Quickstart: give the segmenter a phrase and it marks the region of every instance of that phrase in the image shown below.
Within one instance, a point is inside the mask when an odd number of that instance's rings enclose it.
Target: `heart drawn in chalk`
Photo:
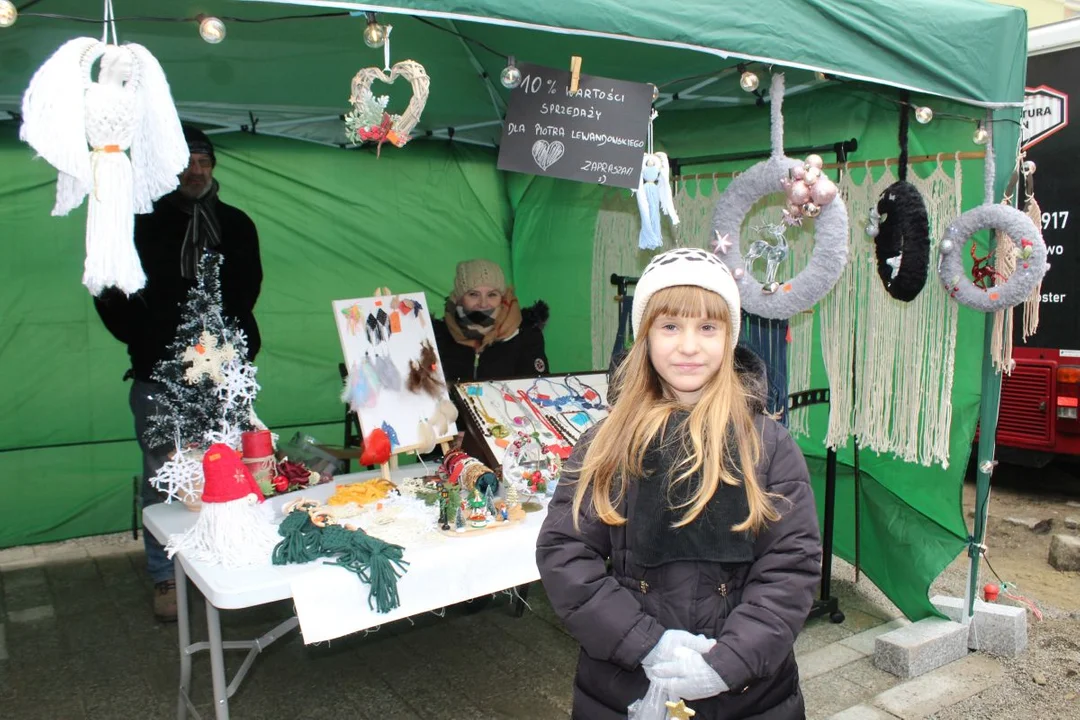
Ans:
[[[565,146],[559,141],[549,142],[545,140],[537,140],[532,147],[532,155],[534,160],[541,169],[546,171],[551,166],[557,162],[565,153]]]

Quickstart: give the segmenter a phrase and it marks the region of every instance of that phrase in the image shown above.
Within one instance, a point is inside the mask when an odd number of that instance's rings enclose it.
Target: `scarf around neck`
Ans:
[[[190,217],[186,230],[181,251],[181,273],[184,278],[194,280],[197,276],[197,269],[199,260],[207,248],[215,248],[221,244],[221,232],[217,214],[217,198],[219,186],[215,179],[203,195],[194,199],[189,198],[177,191],[166,196],[169,202]]]
[[[663,433],[652,441],[643,458],[644,476],[638,481],[627,531],[636,559],[645,567],[655,567],[673,562],[688,561],[730,563],[745,563],[753,560],[754,537],[748,532],[734,532],[730,527],[744,521],[750,512],[744,487],[721,484],[700,515],[688,525],[678,528],[672,527],[684,514],[693,491],[701,481],[701,470],[687,480],[676,484],[674,480],[682,471],[680,462],[685,456],[686,431],[684,425],[689,413],[675,410],[669,419]]]
[[[520,327],[522,319],[520,307],[512,288],[507,288],[502,301],[493,316],[485,318],[476,317],[476,313],[466,313],[455,301],[448,299],[445,306],[444,321],[451,335],[456,342],[471,348],[479,352],[492,344],[509,338],[515,334]]]

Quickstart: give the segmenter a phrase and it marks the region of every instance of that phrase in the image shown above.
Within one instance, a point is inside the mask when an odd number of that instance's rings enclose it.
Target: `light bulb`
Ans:
[[[750,71],[745,71],[741,74],[740,81],[740,87],[747,92],[754,92],[759,86],[759,79],[757,75]]]
[[[917,121],[921,124],[928,124],[933,118],[933,113],[932,109],[926,106],[920,106],[915,109],[915,116]]]
[[[826,81],[829,79],[827,74],[818,70],[815,74],[815,78],[819,81]]]
[[[211,44],[217,44],[221,42],[225,39],[227,33],[225,23],[218,18],[211,16],[204,16],[200,18],[199,27],[199,33],[203,40]]]
[[[652,89],[652,101],[655,102],[659,98],[660,92],[658,86],[654,84],[650,84]]]
[[[500,81],[503,86],[508,89],[516,88],[520,84],[522,77],[522,72],[516,67],[515,58],[512,56],[508,58],[508,65],[500,72]]]
[[[4,28],[12,26],[16,22],[18,14],[17,8],[11,0],[0,0],[0,28]]]
[[[386,37],[386,32],[384,26],[375,21],[369,21],[363,33],[364,44],[371,48],[379,48],[384,45]]]
[[[987,129],[980,123],[977,127],[973,135],[972,139],[975,144],[982,145],[987,144],[990,138],[990,135]]]

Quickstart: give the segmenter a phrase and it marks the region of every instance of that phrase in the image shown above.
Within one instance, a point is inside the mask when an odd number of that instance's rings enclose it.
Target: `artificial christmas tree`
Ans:
[[[204,449],[218,442],[238,449],[242,432],[261,426],[253,411],[253,403],[259,388],[255,379],[256,369],[248,360],[246,337],[235,321],[223,313],[220,280],[221,255],[207,251],[200,260],[197,283],[189,293],[168,358],[159,363],[152,376],[166,388],[156,399],[164,411],[150,417],[145,439],[152,447],[175,446],[174,456],[150,482],[173,499],[190,504],[197,500],[202,473],[196,460]]]

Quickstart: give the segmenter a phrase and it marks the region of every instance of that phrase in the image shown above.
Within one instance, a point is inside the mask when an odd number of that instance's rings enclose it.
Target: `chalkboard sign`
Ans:
[[[569,94],[570,72],[524,63],[518,65],[523,80],[512,92],[503,132],[498,161],[498,169],[627,188],[637,188],[645,152],[652,98],[652,85],[580,74],[578,93]]]

